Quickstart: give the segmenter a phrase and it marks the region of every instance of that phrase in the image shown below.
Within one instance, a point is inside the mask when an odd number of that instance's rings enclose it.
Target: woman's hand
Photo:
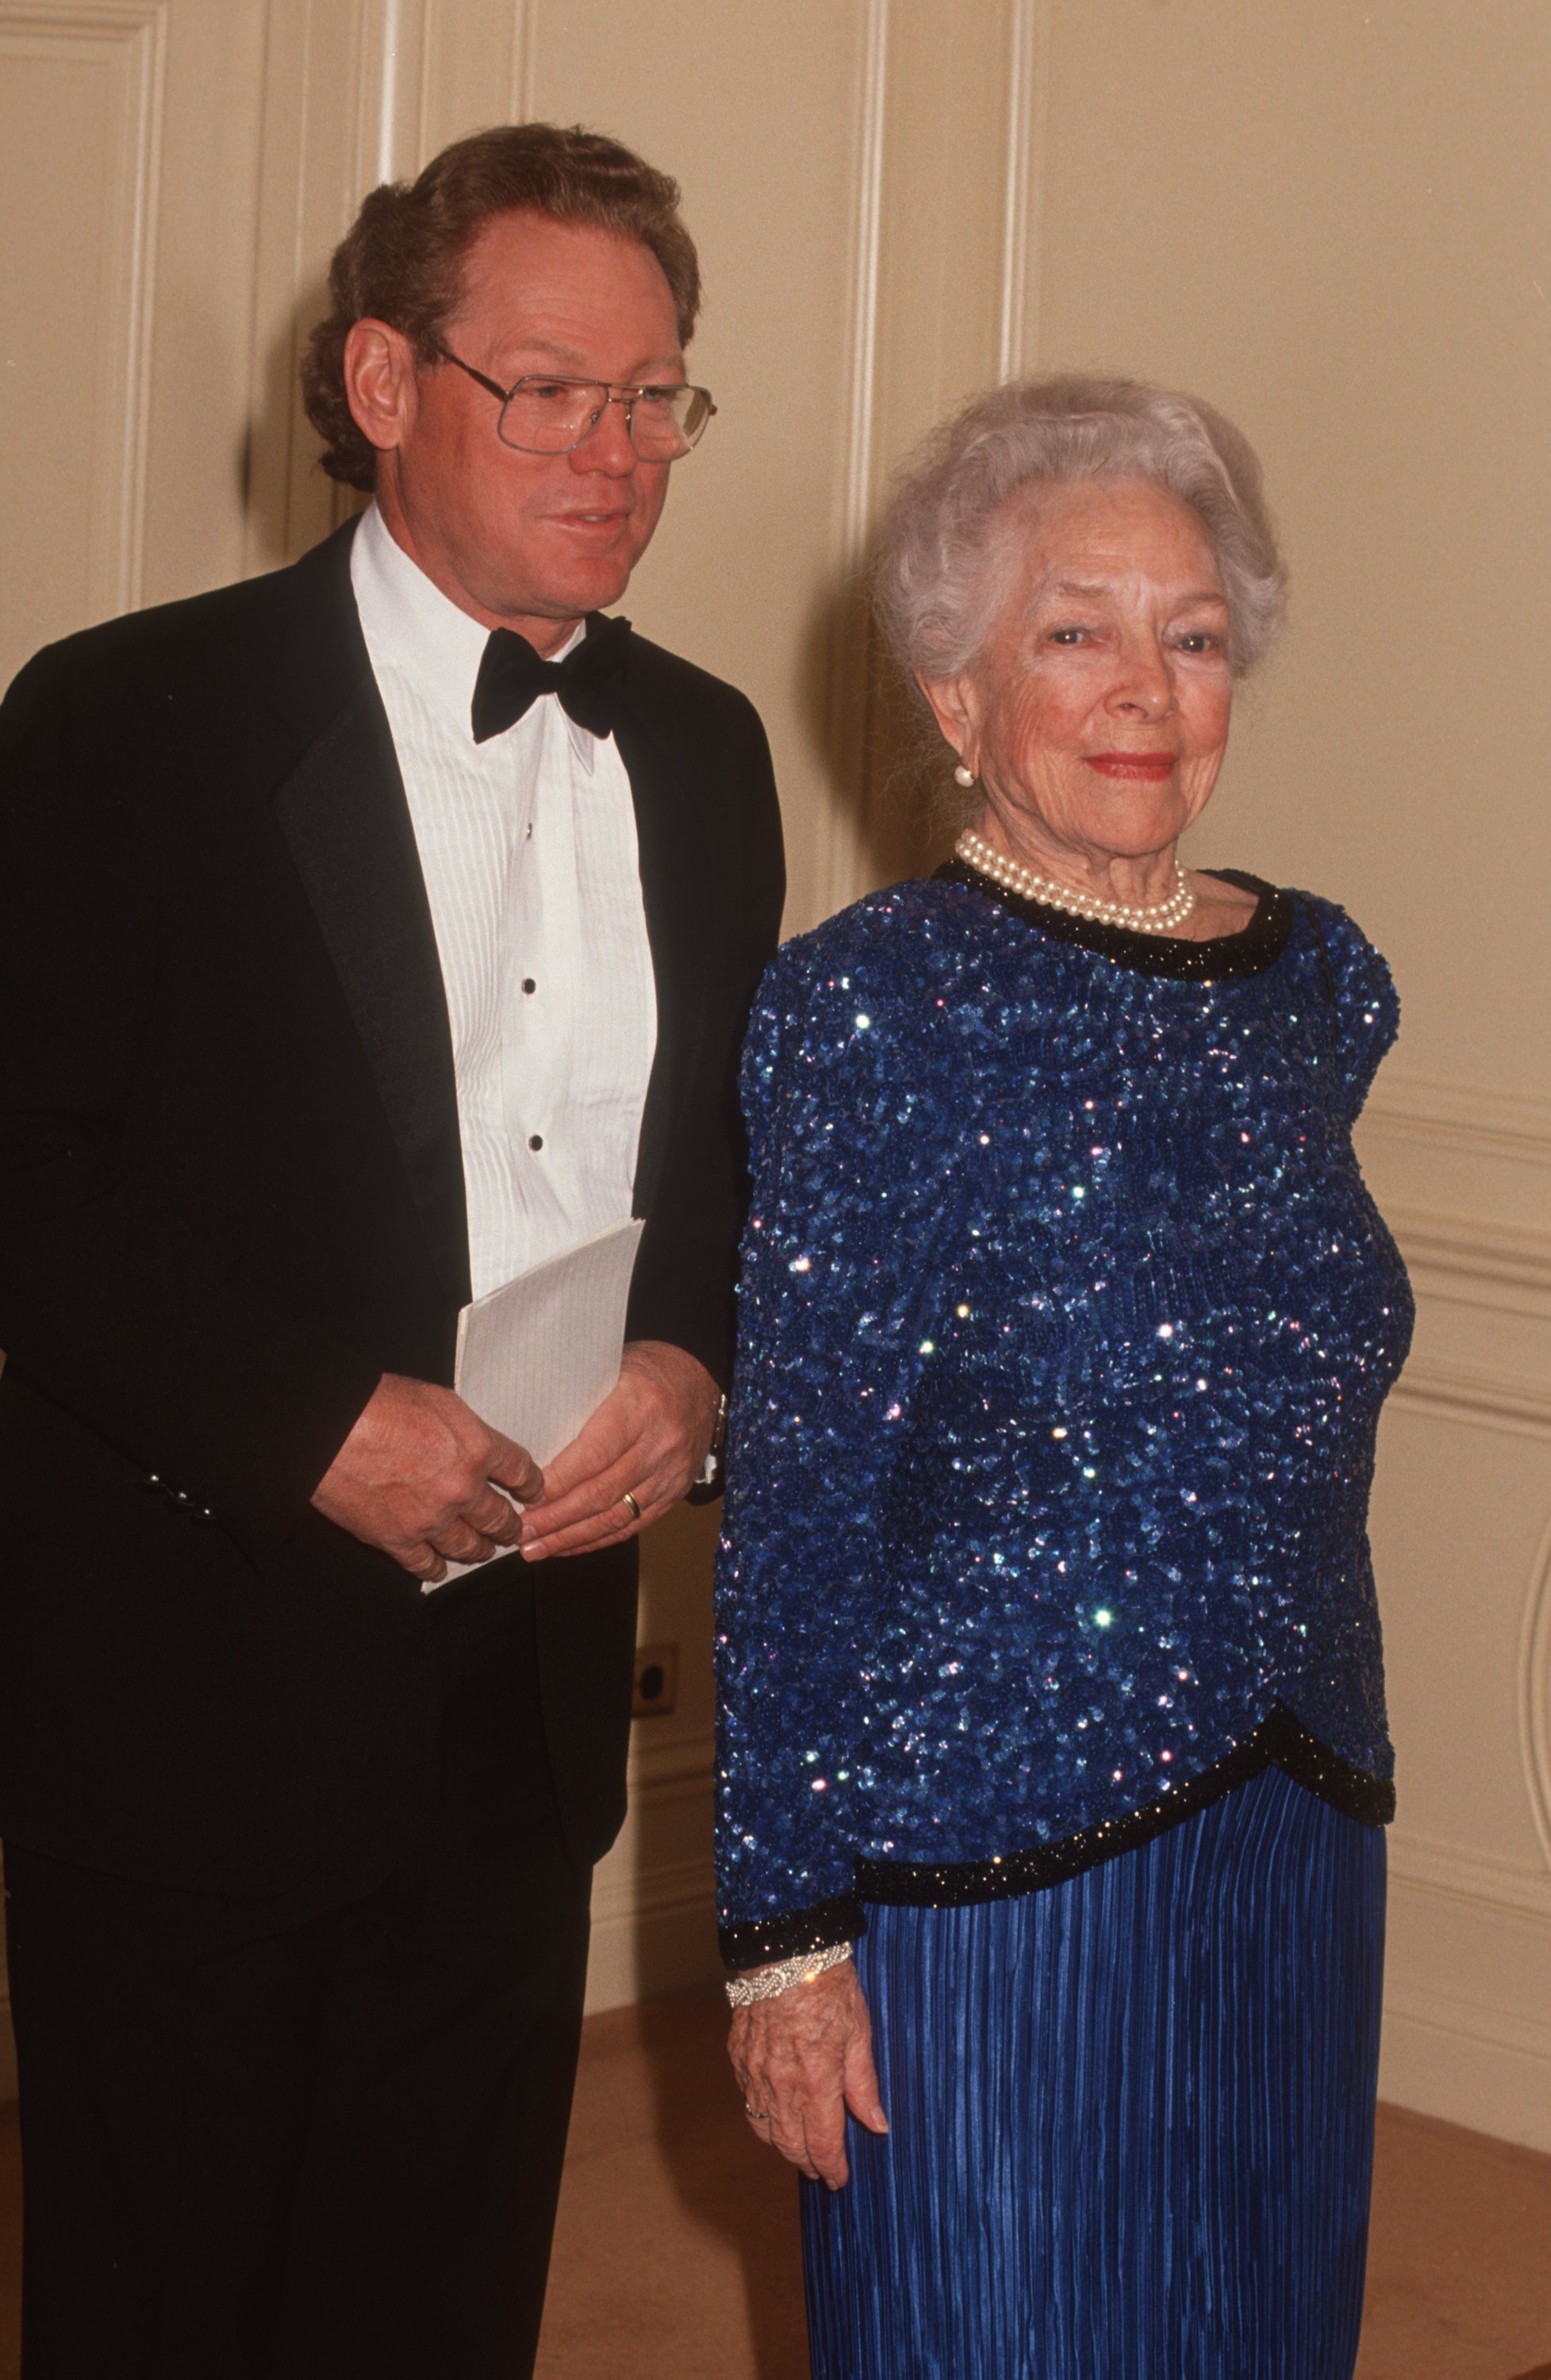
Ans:
[[[809,2177],[837,2190],[850,2178],[843,2136],[847,2110],[877,2135],[889,2132],[873,2061],[869,2014],[854,1964],[848,1961],[772,1998],[737,2010],[731,2030],[729,2051],[753,2129]]]

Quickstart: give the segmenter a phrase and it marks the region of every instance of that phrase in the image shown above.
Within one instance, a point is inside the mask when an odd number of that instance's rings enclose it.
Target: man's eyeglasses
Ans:
[[[642,460],[673,461],[691,451],[717,409],[708,389],[686,384],[624,386],[555,375],[526,375],[507,389],[443,346],[438,352],[501,402],[497,436],[511,448],[527,453],[558,455],[578,448],[593,431],[611,403],[623,407],[626,429]]]

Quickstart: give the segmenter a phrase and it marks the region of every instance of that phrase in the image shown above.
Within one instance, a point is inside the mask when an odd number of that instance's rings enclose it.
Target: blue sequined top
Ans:
[[[757,1002],[743,1077],[754,1165],[718,1588],[720,1900],[724,1955],[745,1966],[854,1935],[865,1899],[939,1902],[1028,1889],[1129,1846],[1275,1758],[1362,1818],[1384,1819],[1392,1799],[1379,1633],[1365,1525],[1377,1413],[1408,1347],[1412,1309],[1401,1261],[1361,1180],[1350,1132],[1399,1017],[1387,965],[1338,906],[1235,877],[1261,896],[1251,925],[1218,942],[1162,941],[1070,918],[1015,898],[960,865],[865,900],[781,952]]]

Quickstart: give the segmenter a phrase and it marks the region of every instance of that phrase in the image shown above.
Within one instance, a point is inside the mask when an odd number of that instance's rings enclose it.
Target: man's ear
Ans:
[[[930,681],[918,674],[916,680],[943,735],[963,764],[978,774],[978,747],[981,723],[977,693],[967,674],[942,681]]]
[[[416,360],[410,341],[395,327],[371,317],[355,322],[346,335],[343,359],[344,384],[351,413],[363,436],[380,452],[401,446],[415,419],[418,394]]]

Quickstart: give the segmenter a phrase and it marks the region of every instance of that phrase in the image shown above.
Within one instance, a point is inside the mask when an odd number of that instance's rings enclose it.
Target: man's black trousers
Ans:
[[[585,1979],[589,1877],[563,1851],[539,1707],[530,1577],[510,1560],[474,1594],[459,1591],[434,1629],[442,1671],[440,1785],[422,1840],[396,1874],[348,1903],[277,1923],[251,1904],[138,1888],[7,1846],[8,1949],[20,2079],[25,2204],[23,2375],[41,2380],[523,2380],[534,2358],[573,2084]]]

